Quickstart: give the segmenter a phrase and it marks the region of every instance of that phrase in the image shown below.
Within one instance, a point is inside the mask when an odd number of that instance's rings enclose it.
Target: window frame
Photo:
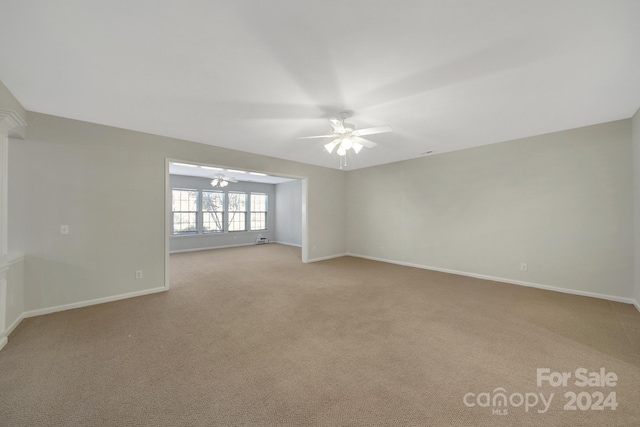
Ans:
[[[228,218],[226,222],[227,227],[226,231],[230,233],[241,232],[248,232],[247,222],[248,202],[248,193],[245,191],[227,191],[227,207],[226,211]],[[230,205],[232,197],[231,198],[231,194],[244,195],[244,210],[231,210]],[[243,225],[243,229],[239,230],[236,229],[232,230],[231,227],[232,222]],[[234,221],[236,214],[240,214],[244,216],[242,221]]]
[[[225,205],[227,197],[226,196],[226,191],[216,190],[203,189],[199,191],[201,195],[200,200],[200,210],[202,217],[201,225],[202,224],[201,230],[203,235],[212,234],[219,234],[225,232],[225,222],[226,212]],[[221,195],[222,199],[221,210],[205,210],[204,202],[205,198],[205,193],[212,193]],[[214,216],[218,216],[215,214],[220,214],[220,229],[216,230],[205,230],[205,214],[213,214]]]
[[[268,204],[269,198],[267,193],[259,192],[250,192],[249,197],[250,202],[249,215],[248,222],[249,220],[249,231],[268,231]],[[254,208],[254,203],[253,196],[264,196],[264,210],[258,210]],[[263,214],[263,220],[262,220],[264,227],[262,228],[253,228],[253,224],[254,222],[253,218],[254,214]]]
[[[174,237],[187,236],[207,236],[231,233],[252,233],[269,231],[269,191],[238,190],[198,188],[179,187],[171,187],[170,235]],[[174,210],[176,203],[174,196],[175,192],[191,192],[195,194],[196,211],[190,211]],[[207,210],[204,205],[205,193],[219,193],[222,197],[222,210]],[[190,221],[186,224],[193,223],[195,229],[187,231],[176,231],[176,220],[177,214],[191,214],[191,219],[195,218],[195,222]],[[205,230],[205,219],[208,214],[216,213],[220,215],[222,223],[222,230]],[[230,201],[236,194],[244,196],[243,206],[244,210],[230,210]],[[256,195],[264,196],[264,210],[254,210],[252,197]],[[261,214],[264,221],[264,228],[252,229],[253,224],[252,217],[257,214]],[[194,203],[187,198],[185,202],[184,197],[178,202],[180,208],[180,204]],[[238,215],[244,219],[233,220]],[[243,229],[236,229],[241,225]]]
[[[200,192],[198,189],[188,188],[172,188],[172,206],[171,229],[172,235],[198,235],[200,229],[198,219],[200,199]],[[186,192],[195,193],[195,205],[196,209],[195,211],[189,210],[182,210],[183,206],[181,205],[186,202],[182,197],[179,199],[180,210],[175,210],[175,204],[174,193],[177,192]],[[176,231],[176,214],[182,215],[189,214],[194,214],[194,220],[195,230],[191,231]],[[187,197],[186,203],[188,204],[192,202]]]

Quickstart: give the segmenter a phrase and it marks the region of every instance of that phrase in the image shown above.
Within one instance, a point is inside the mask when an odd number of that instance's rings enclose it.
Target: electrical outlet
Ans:
[[[522,263],[520,267],[520,270],[523,271],[528,271],[528,265],[526,263]]]
[[[136,279],[141,279],[143,275],[143,274],[142,270],[137,270],[135,274]]]

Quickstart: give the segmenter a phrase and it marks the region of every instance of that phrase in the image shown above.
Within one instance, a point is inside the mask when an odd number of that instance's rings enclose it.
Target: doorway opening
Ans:
[[[301,262],[308,263],[307,237],[307,178],[272,173],[268,171],[242,170],[221,165],[202,164],[167,158],[165,176],[165,290],[170,288],[170,254],[239,246],[244,246],[270,242],[301,247]]]

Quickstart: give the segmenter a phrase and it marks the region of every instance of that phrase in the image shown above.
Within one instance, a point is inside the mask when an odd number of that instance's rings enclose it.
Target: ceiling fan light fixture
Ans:
[[[333,149],[335,148],[339,141],[339,139],[337,139],[333,141],[324,145],[325,149],[330,153],[332,153]]]
[[[227,177],[226,179],[222,174],[218,174],[215,178],[212,179],[210,183],[212,187],[219,188],[223,188],[229,185],[229,181]]]
[[[353,155],[357,154],[364,148],[373,148],[378,144],[361,137],[368,135],[383,133],[392,131],[391,126],[387,125],[366,128],[357,130],[354,124],[345,122],[346,119],[352,116],[352,111],[342,111],[334,118],[328,118],[333,134],[301,137],[297,139],[333,138],[332,141],[324,144],[324,149],[330,154],[335,151],[340,158],[340,168],[346,167],[346,158],[349,150],[353,149]],[[352,137],[358,138],[354,141]]]

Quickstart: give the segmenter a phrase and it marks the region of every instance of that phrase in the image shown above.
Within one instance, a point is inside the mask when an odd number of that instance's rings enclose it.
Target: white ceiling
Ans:
[[[301,136],[325,134],[331,130],[326,119],[344,109],[355,112],[351,120],[358,128],[389,124],[395,132],[369,137],[380,145],[348,160],[350,170],[417,157],[428,151],[440,153],[631,117],[640,105],[640,1],[636,0],[376,0],[306,0],[162,1],[4,0],[0,9],[3,17],[0,27],[0,79],[28,110],[178,138],[334,168],[339,167],[337,156],[323,152],[324,140],[297,140]]]

